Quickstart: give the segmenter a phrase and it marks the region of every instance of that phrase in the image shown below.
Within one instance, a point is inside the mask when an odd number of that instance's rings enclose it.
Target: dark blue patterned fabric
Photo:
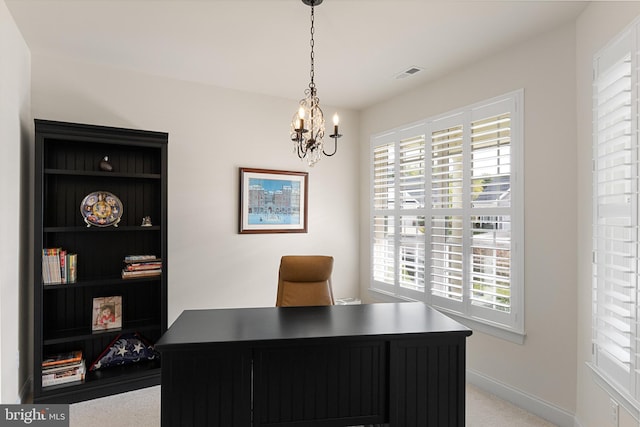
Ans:
[[[94,361],[89,370],[92,371],[113,366],[118,366],[145,360],[153,360],[159,358],[159,353],[137,333],[119,334],[95,361]]]

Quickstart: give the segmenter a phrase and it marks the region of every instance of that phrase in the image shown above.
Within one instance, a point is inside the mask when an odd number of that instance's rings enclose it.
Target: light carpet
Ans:
[[[121,394],[74,404],[70,405],[70,427],[160,427],[160,386],[157,386]],[[466,426],[473,427],[553,427],[554,425],[474,386],[466,385]]]

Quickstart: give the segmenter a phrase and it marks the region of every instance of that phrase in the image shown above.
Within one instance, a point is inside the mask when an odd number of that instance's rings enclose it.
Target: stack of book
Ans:
[[[125,265],[122,271],[122,278],[126,279],[148,277],[161,275],[162,271],[162,261],[154,255],[130,255],[125,257],[124,261]]]
[[[44,387],[69,383],[84,380],[86,370],[85,363],[81,350],[64,353],[60,353],[45,357],[42,363],[42,386]]]
[[[44,285],[60,284],[75,283],[77,279],[77,254],[69,253],[65,250],[61,248],[44,248],[42,254],[42,279]]]

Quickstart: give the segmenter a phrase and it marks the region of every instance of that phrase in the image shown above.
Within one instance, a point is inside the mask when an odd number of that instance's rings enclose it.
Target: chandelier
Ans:
[[[314,7],[321,4],[323,0],[302,0],[303,3],[311,7],[311,26],[310,33],[311,37],[310,42],[311,51],[310,56],[311,65],[310,70],[310,82],[308,88],[304,91],[305,97],[299,101],[299,109],[294,115],[291,124],[291,131],[290,135],[294,145],[293,149],[300,159],[306,159],[310,167],[319,161],[322,155],[333,156],[337,151],[337,147],[338,139],[342,136],[338,131],[339,118],[337,112],[333,117],[334,129],[333,134],[328,136],[334,139],[334,149],[332,153],[327,153],[324,148],[325,123],[323,113],[320,106],[314,79]]]

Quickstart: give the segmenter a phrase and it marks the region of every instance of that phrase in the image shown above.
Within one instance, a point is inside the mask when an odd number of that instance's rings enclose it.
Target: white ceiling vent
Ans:
[[[416,66],[412,66],[407,69],[395,75],[395,79],[404,79],[404,78],[412,76],[424,70],[421,68]]]

